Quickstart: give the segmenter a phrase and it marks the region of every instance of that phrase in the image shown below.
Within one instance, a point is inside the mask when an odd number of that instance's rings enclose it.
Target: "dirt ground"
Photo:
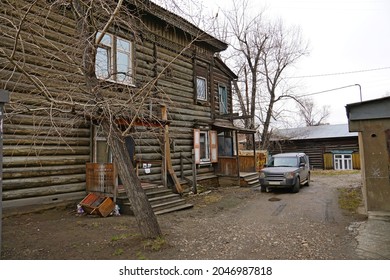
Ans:
[[[355,234],[360,224],[364,222],[365,216],[341,209],[339,199],[340,189],[360,189],[361,181],[360,174],[355,172],[342,174],[324,173],[313,174],[310,187],[304,187],[297,195],[286,191],[277,191],[269,193],[262,193],[258,190],[236,187],[212,189],[203,194],[188,196],[187,200],[195,206],[191,209],[158,216],[158,220],[164,236],[156,240],[146,240],[142,238],[136,225],[134,217],[125,215],[102,218],[98,216],[77,214],[75,205],[15,216],[3,216],[2,259],[17,259],[21,260],[34,259],[42,260],[57,259],[63,260],[78,259],[98,260],[115,259],[131,259],[136,260],[151,259],[357,259]]]

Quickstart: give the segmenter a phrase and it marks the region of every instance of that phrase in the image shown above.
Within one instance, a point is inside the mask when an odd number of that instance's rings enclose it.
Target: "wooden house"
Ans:
[[[108,27],[97,47],[95,64],[97,76],[111,102],[123,102],[153,81],[153,91],[144,97],[142,110],[159,117],[152,120],[144,115],[132,122],[130,132],[126,142],[140,179],[145,182],[154,182],[169,185],[178,183],[182,186],[238,184],[240,176],[237,135],[241,133],[254,135],[254,131],[241,129],[233,125],[233,119],[238,118],[232,107],[232,80],[238,78],[219,57],[219,53],[227,49],[227,44],[206,33],[184,19],[149,1],[125,0],[120,15],[126,16],[125,21],[117,21]],[[0,6],[1,28],[4,36],[0,42],[0,88],[10,93],[11,101],[6,107],[4,126],[3,193],[3,207],[8,208],[76,201],[85,197],[88,178],[86,167],[89,163],[108,164],[113,161],[103,132],[91,119],[75,117],[71,112],[54,111],[49,106],[42,109],[45,99],[42,92],[48,89],[53,96],[64,103],[85,101],[83,96],[84,77],[77,69],[82,52],[78,43],[73,8],[68,2],[41,0],[32,2],[25,0],[10,0]],[[104,15],[102,22],[97,22],[98,30],[95,37],[99,37],[110,15]],[[130,28],[120,23],[129,21],[133,23]]]
[[[274,154],[284,152],[304,152],[309,156],[311,167],[318,169],[330,169],[343,170],[360,169],[358,137],[357,133],[353,132],[349,132],[347,124],[338,124],[336,125],[326,125],[277,130],[271,139],[269,153]]]

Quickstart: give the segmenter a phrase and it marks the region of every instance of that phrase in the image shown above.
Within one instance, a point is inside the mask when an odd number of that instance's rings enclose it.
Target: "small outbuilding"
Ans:
[[[346,110],[349,122],[349,130],[355,132],[359,132],[359,148],[361,157],[361,161],[363,184],[363,193],[365,205],[367,212],[378,211],[390,211],[390,97],[383,97],[385,98],[376,99],[358,103],[346,104]]]
[[[269,153],[273,154],[285,152],[304,152],[309,156],[311,167],[317,169],[326,169],[345,170],[360,169],[359,149],[358,140],[358,133],[354,132],[349,132],[348,124],[338,124],[334,125],[325,125],[293,128],[274,131],[273,136],[270,140]]]

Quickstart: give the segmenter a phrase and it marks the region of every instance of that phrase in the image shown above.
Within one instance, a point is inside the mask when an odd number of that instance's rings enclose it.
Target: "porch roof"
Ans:
[[[241,127],[234,126],[234,124],[233,124],[227,120],[217,120],[212,123],[212,124],[214,127],[226,129],[231,130],[235,130],[239,133],[246,134],[255,134],[256,132],[256,130],[243,128]]]

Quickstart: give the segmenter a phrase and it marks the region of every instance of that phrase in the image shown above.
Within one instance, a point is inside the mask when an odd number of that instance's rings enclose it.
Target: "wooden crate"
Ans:
[[[115,204],[111,198],[95,194],[96,193],[89,193],[80,203],[80,204],[85,212],[89,214],[94,214],[99,215],[103,217],[107,217],[114,209],[115,208]]]

